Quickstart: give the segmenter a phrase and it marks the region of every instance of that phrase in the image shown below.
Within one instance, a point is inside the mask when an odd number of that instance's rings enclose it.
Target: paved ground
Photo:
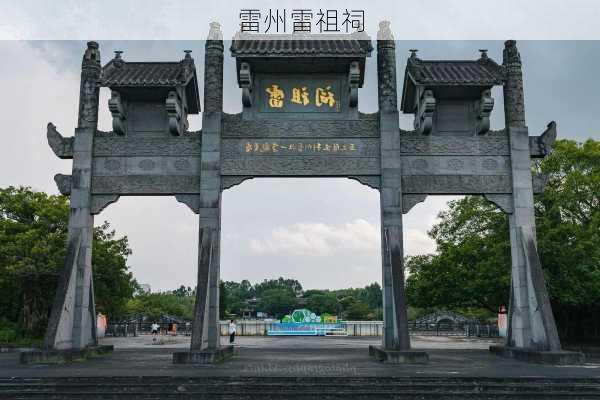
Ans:
[[[600,377],[600,364],[589,363],[583,366],[547,366],[531,364],[497,357],[486,350],[491,342],[452,338],[414,337],[415,347],[426,350],[430,356],[430,363],[422,365],[389,365],[376,362],[368,356],[368,345],[379,343],[379,338],[349,337],[285,337],[281,338],[259,337],[241,337],[237,340],[235,357],[230,361],[217,365],[190,366],[172,364],[172,353],[175,348],[185,348],[187,339],[181,337],[161,345],[151,345],[151,337],[142,337],[126,342],[122,339],[110,339],[115,345],[115,351],[111,355],[64,365],[19,365],[17,353],[0,354],[0,377],[114,376],[174,376],[187,377],[210,376],[415,376],[476,377]]]
[[[244,336],[237,336],[234,344],[244,348],[281,348],[286,349],[309,348],[346,348],[367,347],[371,345],[377,345],[381,343],[381,337],[314,337],[306,336],[302,337]],[[189,347],[190,336],[159,336],[156,341],[149,335],[141,335],[137,337],[126,337],[106,338],[101,340],[101,344],[107,344],[114,345],[115,349],[140,349],[157,348],[184,349]],[[490,345],[500,343],[499,339],[483,339],[460,337],[430,336],[411,336],[412,348],[421,349],[488,349]],[[221,344],[228,344],[229,337],[221,337]]]

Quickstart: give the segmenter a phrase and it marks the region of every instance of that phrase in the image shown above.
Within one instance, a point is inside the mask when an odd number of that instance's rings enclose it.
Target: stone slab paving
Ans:
[[[195,377],[210,376],[373,376],[499,377],[600,378],[600,363],[591,363],[581,366],[550,366],[531,364],[495,356],[486,349],[490,343],[496,341],[435,337],[413,337],[415,347],[427,350],[430,356],[430,363],[423,365],[389,365],[376,362],[368,356],[368,345],[379,343],[380,338],[349,337],[287,337],[283,338],[263,337],[240,337],[236,339],[236,356],[230,361],[216,365],[172,365],[172,349],[188,346],[189,337],[168,338],[164,345],[152,345],[152,337],[144,336],[137,338],[123,338],[103,340],[102,344],[115,344],[114,354],[85,361],[59,365],[19,365],[17,352],[0,354],[0,378],[15,377],[163,376]]]

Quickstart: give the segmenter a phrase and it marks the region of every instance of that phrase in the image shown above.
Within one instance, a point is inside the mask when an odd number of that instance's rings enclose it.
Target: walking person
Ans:
[[[158,337],[159,329],[159,325],[158,325],[155,320],[154,322],[151,326],[152,335],[153,337],[153,341],[156,341],[157,335]]]
[[[236,331],[236,325],[233,319],[230,320],[229,328],[229,332],[230,338],[229,342],[232,343],[234,343]]]

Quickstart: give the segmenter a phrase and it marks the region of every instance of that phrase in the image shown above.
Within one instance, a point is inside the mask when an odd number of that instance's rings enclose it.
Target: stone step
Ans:
[[[0,399],[11,399],[15,400],[28,399],[43,399],[48,400],[61,399],[83,399],[87,400],[132,399],[140,400],[161,399],[180,399],[221,400],[238,399],[242,400],[263,399],[277,400],[282,399],[294,399],[298,400],[313,399],[327,400],[350,399],[401,399],[410,400],[449,399],[470,399],[487,400],[510,399],[531,399],[572,400],[576,399],[583,400],[597,400],[599,397],[597,392],[591,393],[586,392],[572,393],[557,393],[521,392],[517,393],[504,391],[498,391],[486,393],[476,392],[464,392],[442,393],[438,391],[415,391],[374,393],[370,390],[361,390],[343,391],[335,393],[324,393],[319,390],[300,392],[293,390],[284,390],[268,393],[252,394],[240,389],[241,391],[216,394],[210,393],[181,392],[177,393],[169,392],[152,393],[138,392],[113,393],[97,392],[76,393],[72,392],[36,393],[0,393]]]
[[[258,393],[275,391],[291,387],[298,391],[312,390],[316,388],[325,393],[334,393],[339,391],[356,390],[367,388],[373,392],[428,390],[443,392],[462,391],[492,392],[500,390],[514,392],[597,392],[600,396],[600,383],[568,383],[556,382],[540,384],[506,382],[502,383],[460,382],[438,382],[434,384],[419,382],[390,383],[381,384],[369,382],[340,384],[333,377],[330,382],[320,384],[296,382],[282,383],[258,383],[236,382],[216,383],[210,382],[200,383],[196,382],[164,383],[145,383],[133,382],[129,383],[117,382],[109,383],[91,382],[13,383],[0,383],[0,393],[13,391],[30,392],[56,392],[60,391],[69,392],[125,392],[130,391],[152,393],[156,391],[167,392],[176,392],[180,390],[209,393],[221,393],[239,390],[242,386],[247,393]]]

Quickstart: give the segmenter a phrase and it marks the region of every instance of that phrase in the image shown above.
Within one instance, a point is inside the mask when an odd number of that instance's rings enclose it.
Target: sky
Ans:
[[[381,279],[379,195],[377,191],[347,179],[260,179],[247,181],[222,193],[221,277],[225,280],[256,282],[281,276],[298,279],[305,288],[327,288],[360,287]],[[64,136],[71,136],[76,125],[81,55],[85,48],[85,40],[0,40],[0,87],[5,95],[0,98],[0,123],[3,141],[0,147],[0,187],[24,185],[53,194],[59,193],[52,178],[57,173],[70,174],[71,161],[56,158],[46,142],[46,124],[51,121]],[[557,121],[559,137],[582,141],[591,137],[600,140],[600,128],[597,123],[600,86],[596,66],[600,64],[600,41],[518,41],[524,67],[525,107],[530,135],[539,135],[551,120]],[[128,262],[137,281],[151,285],[153,291],[196,285],[198,217],[172,197],[123,197],[96,217],[96,226],[107,220],[118,234],[128,236],[133,253]],[[102,34],[99,41],[103,64],[112,59],[114,50],[124,50],[123,59],[130,61],[181,60],[184,49],[192,49],[199,77],[203,76],[203,40],[114,40],[114,35]],[[503,43],[498,40],[405,40],[397,42],[398,93],[402,92],[402,78],[409,48],[418,48],[421,59],[477,59],[481,48],[489,49],[488,55],[500,63]],[[411,255],[435,252],[435,245],[427,233],[451,197],[437,196],[417,205],[404,218],[404,253]],[[36,25],[44,8],[36,8],[26,15],[11,6],[12,26],[18,21],[20,32],[0,27],[0,37],[26,39],[81,37],[60,30],[79,15],[77,8],[53,20],[55,27],[45,20]],[[230,113],[241,112],[241,91],[237,86],[234,61],[226,50],[224,80],[224,110]],[[365,84],[359,93],[359,109],[363,112],[376,112],[376,56],[367,59]],[[497,87],[493,92],[495,106],[492,115],[492,129],[503,128],[502,91]],[[101,94],[99,130],[111,130],[111,120],[107,105],[108,91],[103,89]],[[412,115],[401,115],[401,129],[412,129]],[[201,116],[192,116],[190,130],[201,129]],[[86,32],[110,32],[108,28],[95,26]],[[148,29],[142,22],[136,22],[138,29]],[[164,37],[172,37],[172,32],[164,31]],[[123,32],[122,37],[136,37]],[[54,13],[48,10],[48,21]],[[368,34],[376,36],[374,28]]]

